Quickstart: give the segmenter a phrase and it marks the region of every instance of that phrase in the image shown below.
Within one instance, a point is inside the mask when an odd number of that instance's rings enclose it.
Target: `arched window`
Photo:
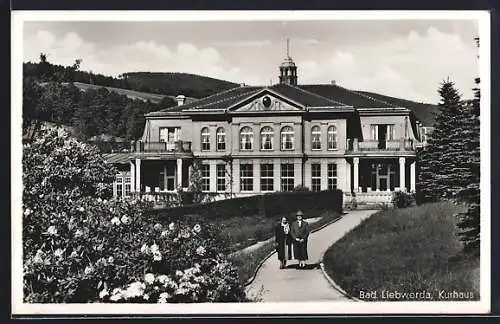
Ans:
[[[289,126],[286,126],[281,129],[281,149],[284,150],[293,150],[294,148],[294,132],[293,128]]]
[[[312,148],[314,150],[320,150],[321,148],[321,134],[320,127],[318,126],[313,126],[311,130],[311,134]]]
[[[272,128],[268,126],[266,126],[261,129],[260,133],[261,139],[261,149],[264,150],[272,150],[273,148],[273,142],[274,132]]]
[[[336,127],[332,125],[333,126],[328,127],[327,134],[327,141],[328,149],[331,150],[336,150],[337,148],[337,132]]]
[[[253,130],[249,127],[247,126],[240,129],[240,150],[252,150],[254,138]]]
[[[201,147],[202,151],[206,151],[210,150],[210,134],[208,126],[201,129]]]
[[[225,130],[223,127],[219,127],[216,132],[217,145],[216,147],[218,151],[222,151],[226,150],[226,137]]]

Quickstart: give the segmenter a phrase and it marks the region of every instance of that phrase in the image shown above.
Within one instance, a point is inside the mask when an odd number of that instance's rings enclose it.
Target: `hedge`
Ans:
[[[264,215],[271,218],[294,213],[299,209],[303,211],[306,216],[309,214],[319,214],[323,211],[327,210],[342,213],[342,190],[329,190],[331,191],[311,192],[282,192],[238,198],[222,200],[201,204],[195,204],[154,210],[150,212],[161,218],[166,217],[170,219],[175,218],[180,218],[191,215],[196,216],[200,216],[205,219],[220,219],[238,216]]]

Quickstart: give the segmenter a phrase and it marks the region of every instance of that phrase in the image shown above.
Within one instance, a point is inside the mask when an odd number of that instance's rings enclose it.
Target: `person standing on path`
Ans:
[[[292,259],[291,250],[291,245],[292,241],[290,233],[290,225],[286,217],[282,217],[280,222],[276,225],[275,230],[275,239],[276,249],[278,256],[279,261],[280,259],[280,269],[285,268],[287,259]],[[286,257],[288,253],[288,258]]]
[[[308,260],[307,244],[309,233],[309,224],[302,219],[303,215],[302,211],[298,210],[296,214],[296,221],[293,222],[291,226],[290,231],[293,242],[294,257],[299,261],[298,268],[305,268],[305,261]]]

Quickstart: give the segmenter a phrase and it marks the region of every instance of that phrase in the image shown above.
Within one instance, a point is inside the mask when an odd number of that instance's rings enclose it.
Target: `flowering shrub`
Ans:
[[[145,216],[145,212],[151,206],[141,201],[105,200],[105,192],[109,185],[111,169],[99,166],[100,158],[97,153],[59,132],[49,131],[33,144],[26,147],[24,152],[23,225],[24,297],[26,302],[48,303],[61,302],[188,302],[213,301],[244,301],[245,296],[235,269],[225,258],[226,246],[217,229],[212,225],[195,223],[185,220],[172,222],[167,225],[156,223],[153,218]],[[63,156],[58,161],[72,170],[65,173],[64,168],[39,166],[45,161],[66,146],[71,163]],[[93,181],[103,181],[97,186]],[[29,180],[32,175],[37,181]],[[49,151],[44,148],[53,145]],[[56,136],[52,140],[46,137]]]

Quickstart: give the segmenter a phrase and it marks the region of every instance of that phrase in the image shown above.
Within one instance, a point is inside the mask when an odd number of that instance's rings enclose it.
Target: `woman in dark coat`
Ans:
[[[298,268],[305,268],[305,260],[308,260],[307,244],[309,233],[309,227],[307,222],[302,219],[303,213],[299,210],[296,214],[296,220],[292,223],[290,228],[290,232],[293,242],[294,257],[299,261]]]
[[[292,240],[290,234],[290,226],[286,217],[282,217],[280,223],[277,224],[275,228],[275,237],[276,249],[278,256],[279,261],[280,259],[280,269],[283,269],[286,265],[287,259],[292,259],[291,250],[291,246]]]

